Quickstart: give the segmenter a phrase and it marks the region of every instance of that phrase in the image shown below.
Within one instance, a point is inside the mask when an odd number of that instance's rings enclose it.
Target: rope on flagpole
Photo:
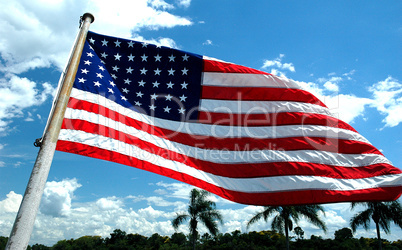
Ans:
[[[62,83],[58,97],[44,134],[43,139],[39,138],[36,142],[40,148],[29,180],[17,215],[5,249],[10,250],[19,250],[26,249],[28,245],[42,196],[53,158],[57,142],[65,112],[83,49],[90,24],[94,21],[94,16],[89,13],[85,13],[80,19],[80,30],[78,38],[74,46],[74,51],[69,61],[69,65],[65,76]]]

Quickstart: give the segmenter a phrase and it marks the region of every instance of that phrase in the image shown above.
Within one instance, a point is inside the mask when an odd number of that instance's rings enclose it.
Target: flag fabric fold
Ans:
[[[323,102],[291,80],[254,69],[170,48],[89,32],[57,144],[57,150],[83,155],[123,164],[159,174],[202,188],[234,202],[257,205],[294,205],[354,201],[396,200],[402,193],[402,171],[391,164],[383,155],[352,127],[332,114]]]

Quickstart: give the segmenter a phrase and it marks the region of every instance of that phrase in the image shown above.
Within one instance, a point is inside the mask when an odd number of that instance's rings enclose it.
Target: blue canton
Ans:
[[[132,110],[156,117],[166,119],[180,121],[195,121],[198,117],[198,108],[200,100],[201,84],[201,78],[203,63],[202,56],[165,47],[129,40],[100,35],[89,31],[84,48],[74,84],[75,88],[101,95]]]

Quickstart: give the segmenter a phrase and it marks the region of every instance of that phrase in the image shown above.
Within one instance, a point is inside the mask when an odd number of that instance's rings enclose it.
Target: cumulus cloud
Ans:
[[[48,97],[53,95],[55,89],[47,82],[39,84],[24,77],[20,77],[12,74],[0,79],[0,135],[5,135],[6,133],[7,127],[15,117],[24,117],[23,110],[28,107],[41,105]],[[29,112],[25,119],[28,121],[33,120],[32,116]]]
[[[263,70],[271,68],[271,74],[282,76],[283,76],[286,74],[282,71],[284,70],[292,72],[295,72],[295,68],[293,64],[291,63],[282,63],[282,59],[286,56],[284,54],[280,54],[279,57],[273,60],[264,60],[264,62],[262,68]]]
[[[44,191],[41,203],[40,208],[41,213],[52,216],[57,217],[68,216],[71,211],[71,206],[72,200],[74,196],[74,191],[81,186],[75,178],[73,179],[68,179],[57,182],[55,181],[47,182]]]
[[[396,79],[392,77],[387,77],[384,81],[380,81],[372,85],[369,90],[373,95],[373,101],[371,106],[376,108],[379,112],[385,115],[384,122],[386,127],[394,127],[402,122],[402,84]]]
[[[6,196],[7,198],[4,200],[0,201],[0,210],[5,212],[8,213],[14,213],[18,212],[19,207],[22,200],[22,195],[18,194],[17,195],[14,191],[10,191]]]

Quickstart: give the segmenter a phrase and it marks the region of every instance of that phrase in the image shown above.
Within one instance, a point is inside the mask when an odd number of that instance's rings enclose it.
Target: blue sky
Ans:
[[[55,88],[78,30],[79,16],[86,12],[92,12],[96,19],[90,29],[95,32],[161,44],[247,66],[292,78],[319,97],[342,119],[348,122],[382,152],[399,169],[402,165],[402,79],[401,64],[402,19],[400,12],[402,4],[399,0],[385,3],[378,1],[233,1],[215,0],[195,1],[188,0],[88,1],[83,6],[82,1],[21,0],[17,1],[1,1],[0,6],[0,235],[8,237],[38,151],[33,145],[35,139],[41,137],[51,105]],[[175,212],[185,211],[191,186],[160,176],[125,166],[56,151],[32,237],[30,243],[54,244],[60,239],[77,238],[84,235],[99,235],[106,237],[116,228],[132,233],[138,233],[149,236],[155,232],[165,235],[175,233],[170,224]],[[224,225],[220,228],[223,233],[238,230],[245,232],[248,219],[262,208],[237,204],[213,196],[224,216]],[[331,239],[336,230],[347,227],[350,218],[359,208],[351,212],[347,203],[325,205],[326,214],[325,220],[329,229],[327,235],[302,220],[300,224],[308,238],[312,234]],[[375,228],[372,224],[369,232],[360,228],[354,236],[375,237]],[[393,225],[391,235],[382,235],[389,240],[401,239],[400,230]],[[256,231],[269,229],[270,224],[262,221],[249,228]],[[179,229],[186,233],[187,226]]]

